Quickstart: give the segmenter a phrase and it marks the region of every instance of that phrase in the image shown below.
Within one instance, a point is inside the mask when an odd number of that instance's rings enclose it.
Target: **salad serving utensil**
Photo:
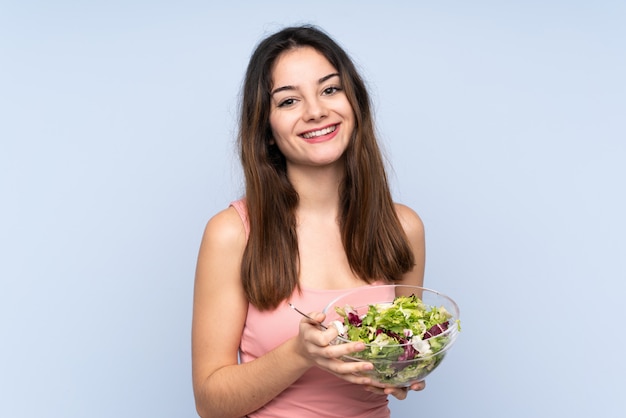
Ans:
[[[316,323],[324,330],[328,329],[327,328],[326,326],[315,320],[308,315],[301,311],[297,308],[291,303],[289,301],[288,305],[297,312],[301,315]]]

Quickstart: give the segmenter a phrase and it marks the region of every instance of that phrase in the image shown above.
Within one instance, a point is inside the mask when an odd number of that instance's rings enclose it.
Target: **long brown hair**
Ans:
[[[299,257],[295,213],[299,198],[287,176],[285,158],[273,142],[269,119],[273,64],[280,54],[288,50],[304,46],[312,47],[321,53],[340,73],[343,89],[355,114],[355,125],[353,135],[345,153],[345,175],[340,190],[340,224],[342,240],[351,269],[358,277],[369,283],[375,280],[396,281],[415,264],[413,253],[395,211],[381,153],[375,136],[369,95],[362,79],[345,51],[324,32],[312,25],[286,28],[262,40],[254,51],[247,69],[242,92],[240,129],[238,138],[246,188],[246,201],[249,213],[250,235],[243,257],[241,272],[243,286],[250,303],[262,310],[274,309],[299,286]]]

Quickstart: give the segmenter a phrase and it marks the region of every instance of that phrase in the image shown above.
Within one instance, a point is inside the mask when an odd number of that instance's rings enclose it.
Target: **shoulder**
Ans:
[[[241,263],[246,244],[246,235],[241,219],[234,208],[230,207],[214,215],[207,223],[200,247],[196,268],[195,292],[197,301],[196,305],[201,309],[208,300],[214,305],[216,295],[234,304],[235,299],[244,306],[245,299],[242,295],[241,283],[239,279]]]
[[[209,247],[220,248],[229,251],[240,248],[243,252],[246,242],[246,231],[242,219],[234,207],[229,207],[214,215],[207,223],[204,232],[202,240],[202,247]]]
[[[424,225],[420,217],[414,210],[407,206],[399,203],[395,203],[395,211],[406,234],[410,236],[416,236],[414,235],[423,236],[424,234]]]

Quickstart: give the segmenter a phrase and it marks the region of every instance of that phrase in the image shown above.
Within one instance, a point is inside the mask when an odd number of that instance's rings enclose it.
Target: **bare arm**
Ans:
[[[329,347],[328,343],[337,335],[333,328],[323,332],[317,329],[315,325],[304,320],[300,324],[298,335],[256,360],[243,364],[238,364],[238,350],[247,312],[248,303],[240,281],[241,260],[246,241],[242,223],[233,208],[218,213],[207,225],[200,248],[195,281],[192,331],[192,361],[193,383],[197,411],[201,417],[241,417],[263,406],[290,385],[312,366],[316,365],[355,383],[368,384],[370,379],[357,377],[352,373],[360,369],[359,363],[348,364],[336,359],[342,355],[363,348],[356,343]]]
[[[245,233],[242,223],[235,211],[231,208],[220,213],[210,220],[206,227],[199,253],[195,280],[192,335],[193,386],[199,415],[205,417],[240,417],[256,409],[269,401],[294,381],[310,366],[302,357],[294,354],[295,350],[290,348],[288,343],[259,360],[238,366],[238,349],[247,311],[248,304],[240,280],[241,259],[245,245]]]

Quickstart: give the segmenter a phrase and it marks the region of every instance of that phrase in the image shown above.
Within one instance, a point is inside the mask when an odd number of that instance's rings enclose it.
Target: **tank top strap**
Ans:
[[[245,231],[247,240],[249,237],[250,231],[250,227],[246,202],[244,197],[243,199],[237,200],[230,203],[230,205],[236,210],[240,217],[244,226]]]

